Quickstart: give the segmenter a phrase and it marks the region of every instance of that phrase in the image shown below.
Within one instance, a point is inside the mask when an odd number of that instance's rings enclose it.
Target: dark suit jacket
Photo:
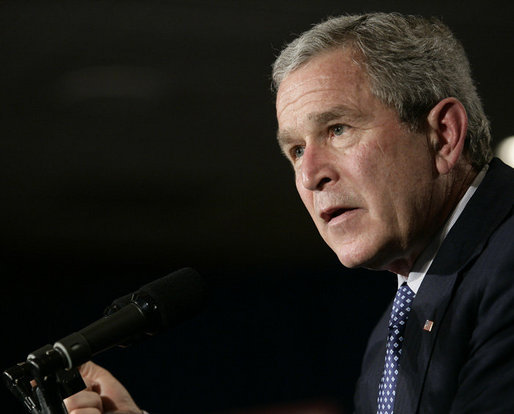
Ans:
[[[484,179],[444,241],[415,298],[405,331],[394,410],[395,414],[432,413],[514,413],[514,222],[513,213],[514,191],[514,170],[494,158]],[[370,337],[363,361],[361,376],[357,384],[355,399],[355,412],[359,414],[376,413],[378,388],[383,369],[390,307],[384,314]],[[426,320],[434,322],[430,332],[423,329]]]

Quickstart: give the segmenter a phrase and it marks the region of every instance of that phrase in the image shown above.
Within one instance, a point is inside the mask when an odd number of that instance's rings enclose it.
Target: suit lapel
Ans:
[[[493,160],[488,173],[443,243],[415,298],[406,328],[395,401],[395,414],[411,414],[417,412],[431,357],[441,323],[456,288],[456,283],[462,269],[480,253],[490,235],[503,220],[512,207],[513,181],[513,171],[498,160]],[[430,330],[424,329],[426,322],[432,325]]]

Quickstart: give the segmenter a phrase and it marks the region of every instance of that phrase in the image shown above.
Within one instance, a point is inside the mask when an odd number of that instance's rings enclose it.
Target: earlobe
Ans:
[[[466,138],[468,120],[465,108],[460,101],[455,98],[450,97],[442,100],[431,110],[427,118],[429,126],[431,143],[434,149],[436,168],[440,174],[446,174],[450,172],[456,164],[461,156],[463,151]]]

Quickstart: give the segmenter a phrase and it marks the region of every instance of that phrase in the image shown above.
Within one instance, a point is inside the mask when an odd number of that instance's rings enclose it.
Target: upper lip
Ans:
[[[341,206],[336,206],[328,208],[327,208],[321,211],[320,216],[324,221],[328,223],[329,222],[334,218],[350,210],[351,210],[355,209],[353,207]]]

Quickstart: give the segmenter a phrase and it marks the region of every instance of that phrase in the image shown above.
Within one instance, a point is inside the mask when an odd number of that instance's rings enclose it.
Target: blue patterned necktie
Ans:
[[[383,375],[379,387],[377,414],[392,414],[394,409],[395,392],[398,374],[404,330],[415,294],[408,286],[405,281],[397,291],[393,304],[392,310],[389,323],[389,333],[387,339],[385,361]]]

